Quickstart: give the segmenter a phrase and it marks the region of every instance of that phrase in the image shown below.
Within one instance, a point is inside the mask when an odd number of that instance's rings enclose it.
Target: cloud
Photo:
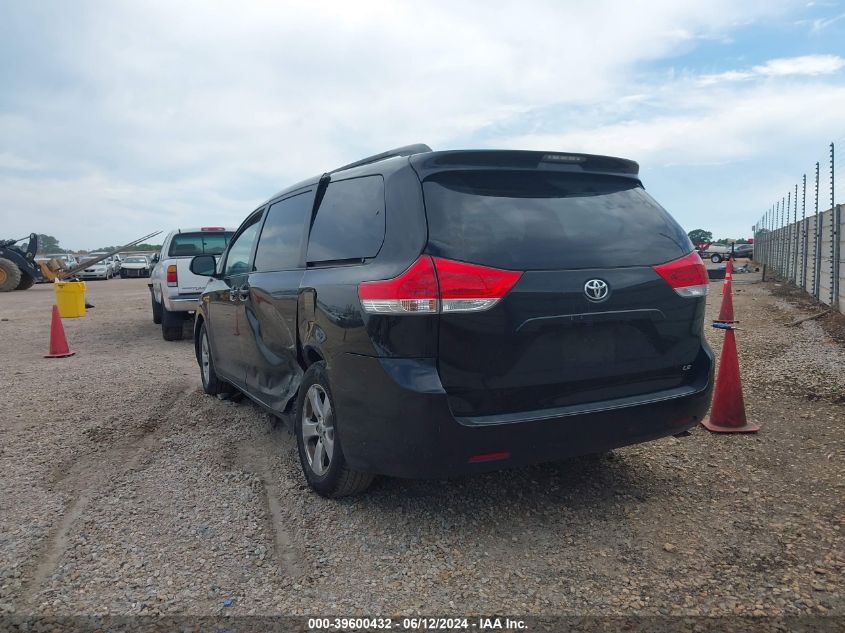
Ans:
[[[731,70],[720,73],[703,75],[699,80],[699,84],[706,86],[724,82],[742,81],[753,78],[756,75],[752,72]]]
[[[0,170],[15,171],[31,171],[39,168],[38,164],[30,160],[18,156],[10,152],[0,152]]]
[[[763,64],[753,66],[751,70],[732,70],[714,74],[703,75],[699,80],[700,85],[711,85],[724,82],[733,82],[765,77],[808,76],[816,76],[836,73],[845,66],[845,59],[836,55],[808,55],[796,57],[771,59]]]
[[[685,52],[702,40],[725,41],[738,26],[790,12],[793,2],[660,0],[622,3],[605,0],[588,3],[537,2],[527,6],[495,1],[483,5],[446,2],[290,3],[159,1],[141,3],[101,2],[7,4],[0,11],[0,58],[16,60],[0,77],[0,141],[7,163],[0,162],[0,222],[12,232],[27,232],[34,222],[73,247],[99,246],[175,225],[232,224],[281,187],[370,153],[411,142],[425,142],[439,148],[484,144],[528,143],[531,134],[587,146],[591,132],[607,135],[598,145],[612,147],[619,136],[632,140],[627,146],[656,160],[672,162],[680,146],[658,133],[663,125],[710,148],[716,141],[696,136],[700,117],[718,116],[692,80],[648,76],[649,64]],[[744,73],[776,82],[785,77],[782,64],[729,73],[711,85],[739,85]],[[742,134],[719,140],[732,157],[752,154],[751,140]],[[713,151],[688,148],[695,160],[712,160]],[[735,100],[730,90],[714,97]]]
[[[495,139],[494,144],[530,150],[580,151],[633,158],[639,162],[644,184],[688,230],[703,225],[722,235],[748,236],[748,227],[782,194],[786,195],[803,174],[811,172],[816,159],[826,166],[828,142],[838,137],[845,128],[845,84],[831,85],[816,78],[783,86],[781,77],[769,82],[703,86],[692,77],[657,86],[647,108],[636,111],[622,121],[568,126],[556,132],[530,133]]]
[[[845,66],[845,59],[836,55],[808,55],[796,57],[773,59],[754,67],[753,71],[760,75],[769,76],[807,75],[811,76],[835,73]]]
[[[826,29],[832,25],[844,19],[845,19],[845,13],[844,13],[828,18],[820,18],[812,20],[812,24],[811,29],[813,33],[818,33]]]
[[[743,160],[788,147],[807,138],[826,139],[845,128],[845,87],[813,83],[792,87],[786,92],[779,85],[764,84],[747,90],[735,88],[706,89],[694,81],[680,81],[656,90],[656,100],[661,103],[660,108],[637,112],[636,116],[616,123],[586,127],[574,126],[558,133],[526,134],[496,140],[504,145],[525,149],[557,149],[612,154],[633,157],[654,167],[662,166],[714,164]]]

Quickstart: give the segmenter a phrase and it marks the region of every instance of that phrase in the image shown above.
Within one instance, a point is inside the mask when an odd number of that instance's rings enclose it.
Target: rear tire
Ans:
[[[179,312],[171,312],[163,305],[161,305],[161,322],[163,339],[167,341],[183,340],[184,320],[183,313]]]
[[[723,261],[723,257],[719,254],[713,254],[710,258],[711,262],[716,263],[721,263]]]
[[[357,494],[367,489],[374,479],[374,475],[353,470],[347,465],[336,429],[336,416],[324,360],[310,366],[303,377],[297,400],[295,423],[295,432],[302,471],[310,487],[322,497],[336,498]]]
[[[14,262],[5,258],[0,258],[0,292],[5,292],[15,290],[21,282],[22,272]]]
[[[20,282],[16,288],[16,290],[25,290],[31,288],[35,283],[35,278],[27,273],[22,273]]]
[[[228,391],[227,384],[218,378],[214,366],[210,343],[205,323],[200,326],[199,337],[196,352],[197,360],[199,364],[201,372],[201,379],[204,392],[209,395],[217,395]]]

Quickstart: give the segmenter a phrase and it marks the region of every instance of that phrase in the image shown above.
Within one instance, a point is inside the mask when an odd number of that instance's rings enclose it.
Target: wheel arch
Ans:
[[[202,325],[205,323],[205,318],[203,314],[199,309],[195,313],[193,333],[193,339],[195,354],[199,360],[200,348],[200,333]]]
[[[304,371],[306,370],[312,365],[318,362],[326,360],[325,354],[314,345],[309,343],[304,346],[301,351],[301,363]]]

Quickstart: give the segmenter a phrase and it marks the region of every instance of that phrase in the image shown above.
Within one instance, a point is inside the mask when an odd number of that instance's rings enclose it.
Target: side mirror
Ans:
[[[157,253],[153,255],[150,261],[153,263],[157,263],[159,261],[160,257],[158,253]]]
[[[202,276],[214,276],[216,269],[216,258],[212,255],[199,255],[192,258],[189,268],[192,273]]]

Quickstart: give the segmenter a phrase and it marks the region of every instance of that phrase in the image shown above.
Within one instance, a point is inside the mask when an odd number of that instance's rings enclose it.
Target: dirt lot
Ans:
[[[757,436],[711,435],[698,427],[691,436],[622,449],[603,459],[584,459],[452,481],[380,480],[366,496],[339,501],[324,500],[303,487],[292,436],[253,405],[203,396],[190,342],[165,343],[151,321],[146,279],[89,283],[89,300],[96,305],[86,318],[63,320],[75,357],[46,360],[52,287],[0,295],[0,349],[3,397],[0,443],[0,613],[84,614],[413,614],[515,613],[520,614],[845,614],[843,527],[845,488],[845,353],[816,321],[786,326],[812,310],[771,294],[772,287],[750,274],[737,276],[735,305],[744,329],[738,335],[749,416],[765,426]],[[712,285],[709,311],[717,313],[719,284]],[[707,329],[717,351],[723,333]]]

